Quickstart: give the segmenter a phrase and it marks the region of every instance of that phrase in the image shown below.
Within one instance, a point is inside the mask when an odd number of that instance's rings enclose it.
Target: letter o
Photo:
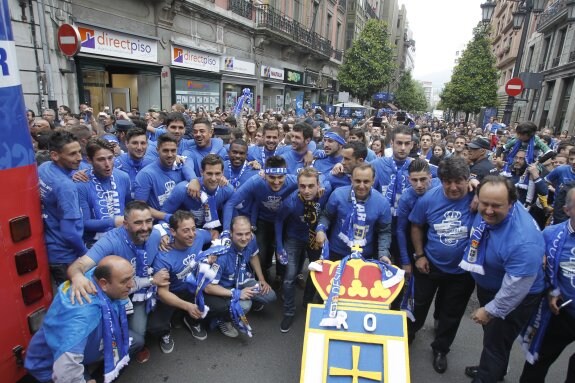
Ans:
[[[377,324],[376,316],[373,314],[368,314],[364,316],[364,318],[363,325],[365,330],[369,332],[372,332],[376,330]]]

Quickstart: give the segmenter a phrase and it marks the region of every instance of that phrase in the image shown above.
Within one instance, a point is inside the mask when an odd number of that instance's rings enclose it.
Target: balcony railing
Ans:
[[[257,8],[256,17],[256,27],[269,29],[291,39],[296,42],[303,45],[312,50],[320,53],[326,56],[331,57],[333,49],[330,40],[324,38],[318,34],[310,31],[300,23],[282,14],[272,7],[268,5],[262,5]]]
[[[345,12],[347,9],[347,0],[339,0],[338,6],[342,8]]]
[[[573,51],[571,51],[569,55],[569,62],[571,62],[575,61],[575,50]]]
[[[237,14],[248,19],[252,19],[253,15],[253,5],[251,1],[247,0],[228,0],[228,9]]]
[[[567,13],[566,8],[566,0],[558,0],[546,8],[544,12],[540,14],[537,25],[537,31],[541,32],[554,22]]]
[[[343,51],[341,50],[334,50],[333,58],[341,62],[343,59]]]
[[[558,66],[560,61],[560,57],[555,57],[552,61],[552,68],[554,68]]]
[[[375,12],[368,3],[367,5],[366,3],[366,11],[370,19],[376,19],[377,17],[376,13]]]

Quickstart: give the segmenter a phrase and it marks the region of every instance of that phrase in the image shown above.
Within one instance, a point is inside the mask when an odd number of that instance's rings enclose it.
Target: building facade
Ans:
[[[23,87],[27,106],[37,112],[46,107],[65,104],[76,110],[81,103],[88,103],[96,110],[119,107],[126,109],[169,109],[171,104],[178,102],[192,109],[214,110],[218,106],[230,109],[244,88],[249,88],[253,97],[250,105],[258,111],[273,109],[292,109],[313,103],[332,104],[337,90],[337,72],[343,58],[347,2],[343,0],[267,0],[254,2],[246,0],[75,0],[40,0],[27,2],[9,0]],[[57,45],[57,29],[64,23],[73,24],[80,31],[81,51],[71,59],[62,54]]]

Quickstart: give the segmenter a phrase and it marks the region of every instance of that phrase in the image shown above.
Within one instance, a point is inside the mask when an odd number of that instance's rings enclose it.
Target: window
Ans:
[[[327,39],[331,40],[332,36],[332,26],[333,22],[332,21],[333,17],[332,14],[328,13],[327,17],[326,34]]]
[[[341,23],[339,22],[338,21],[336,29],[336,33],[334,45],[336,48],[340,48],[340,43],[339,43],[341,36]]]

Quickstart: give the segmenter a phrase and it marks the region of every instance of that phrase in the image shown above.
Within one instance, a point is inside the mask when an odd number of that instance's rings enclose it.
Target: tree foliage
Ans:
[[[413,112],[425,111],[427,108],[427,102],[424,91],[423,86],[418,82],[413,79],[410,71],[406,71],[401,77],[399,83],[397,92],[395,94],[395,103],[402,109]]]
[[[497,91],[498,87],[497,83],[498,75],[495,65],[495,58],[491,51],[491,44],[488,34],[488,27],[480,25],[474,29],[474,36],[472,41],[468,45],[454,70],[450,81],[445,86],[440,96],[442,107],[450,109],[454,111],[461,111],[467,113],[478,113],[481,107],[492,107],[497,106]]]
[[[338,79],[342,90],[350,92],[354,96],[360,99],[362,102],[370,99],[374,93],[378,92],[389,84],[393,73],[394,65],[392,57],[392,49],[388,39],[387,25],[382,21],[374,19],[369,19],[365,25],[359,36],[345,53],[343,62],[338,74]]]

